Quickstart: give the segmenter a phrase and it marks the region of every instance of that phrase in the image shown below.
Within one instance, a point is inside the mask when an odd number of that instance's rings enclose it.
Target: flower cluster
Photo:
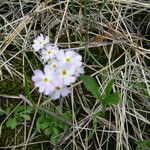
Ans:
[[[49,95],[53,99],[57,99],[61,97],[67,96],[70,93],[69,86],[76,81],[77,77],[84,73],[82,58],[78,53],[69,49],[65,50],[66,49],[59,49],[58,47],[52,46],[49,42],[49,41],[48,37],[44,37],[41,33],[34,41],[34,43],[32,46],[37,53],[37,51],[39,52],[41,56],[41,60],[46,64],[44,67],[43,71],[38,69],[34,71],[34,74],[32,78],[33,81],[35,86],[39,88],[39,92],[44,94],[45,95]]]

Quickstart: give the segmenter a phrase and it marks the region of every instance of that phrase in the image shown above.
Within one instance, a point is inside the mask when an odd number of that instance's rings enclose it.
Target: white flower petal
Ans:
[[[75,74],[76,77],[78,77],[82,74],[84,74],[84,68],[82,67],[78,68],[80,67],[76,67]]]
[[[35,82],[40,81],[42,79],[40,77],[35,75],[36,76],[32,76],[32,81]]]
[[[43,81],[37,81],[39,82],[35,82],[34,85],[37,87],[45,87],[45,83],[44,85]]]
[[[46,36],[44,41],[44,45],[45,44],[49,43],[49,38],[50,37]]]
[[[43,34],[39,34],[41,35],[37,36],[37,38],[33,40],[34,44],[31,46],[33,47],[35,51],[39,51],[40,49],[44,48],[45,44],[49,43],[48,42],[47,36],[45,40]]]
[[[69,88],[67,87],[63,87],[61,91],[61,94],[63,97],[68,96],[68,95],[70,92]]]
[[[42,93],[44,92],[45,88],[46,87],[39,87],[39,92]]]
[[[40,41],[44,41],[44,35],[41,33],[38,37],[37,35],[37,40]]]
[[[61,94],[60,91],[55,91],[57,92],[54,92],[50,95],[53,100],[59,99]]]
[[[66,51],[66,58],[71,58],[75,57],[78,53],[77,53],[73,51]]]
[[[41,48],[41,46],[36,44],[33,44],[32,46],[36,52],[40,50]]]
[[[76,77],[71,76],[67,76],[69,77],[64,78],[64,83],[65,85],[69,85],[74,82],[76,81]]]
[[[68,74],[71,76],[75,74],[75,71],[76,67],[75,66],[71,66],[68,70]]]
[[[48,95],[52,92],[51,91],[48,87],[46,89],[45,87],[44,94],[44,95]]]
[[[65,52],[64,51],[60,51],[57,55],[56,58],[61,61],[62,60],[66,59],[65,58]]]
[[[53,74],[53,70],[51,70],[49,65],[45,65],[44,70],[45,75],[51,80],[54,78]]]
[[[34,74],[40,77],[43,77],[44,75],[42,71],[38,69],[36,70],[34,70]]]
[[[52,83],[54,87],[58,86],[59,87],[63,87],[64,86],[63,79],[61,79],[58,75],[57,73],[55,76],[55,80],[52,81]]]

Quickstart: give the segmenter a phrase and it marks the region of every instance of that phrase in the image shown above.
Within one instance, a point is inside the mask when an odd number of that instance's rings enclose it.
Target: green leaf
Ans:
[[[105,93],[107,96],[111,94],[109,93],[111,93],[114,82],[114,80],[111,80],[108,84],[106,88],[105,89]]]
[[[57,142],[59,131],[58,129],[54,127],[52,130],[53,130],[53,132],[50,139],[52,144],[56,144]]]
[[[38,118],[36,122],[36,127],[39,132],[40,132],[40,129],[45,129],[51,124],[47,124],[49,123],[45,120],[47,119],[42,116]]]
[[[12,108],[10,107],[8,107],[5,112],[7,116],[9,114],[10,114]]]
[[[33,108],[28,108],[28,107],[23,111],[20,113],[27,114],[25,113],[29,114],[33,112]]]
[[[54,146],[57,142],[57,138],[56,138],[54,134],[54,136],[52,135],[50,139],[50,141]]]
[[[47,136],[51,136],[49,135],[53,132],[52,131],[50,127],[45,129],[44,130],[44,134]]]
[[[94,131],[89,131],[88,140],[89,140],[93,139],[94,133]]]
[[[70,120],[72,117],[71,113],[69,112],[71,111],[65,111],[67,112],[63,113],[63,116],[65,120]]]
[[[31,117],[27,114],[20,114],[19,116],[27,120],[31,120]]]
[[[56,137],[59,133],[59,130],[58,129],[54,127],[53,129],[53,133],[55,134]]]
[[[100,95],[99,94],[99,90],[98,92],[99,88],[99,87],[97,83],[94,78],[93,78],[89,76],[84,76],[84,75],[80,77],[83,82],[84,85],[89,92],[91,92],[96,99],[99,99]]]
[[[26,108],[22,105],[18,106],[15,110],[16,113],[19,113],[25,109]]]
[[[6,125],[6,126],[11,128],[12,129],[16,128],[17,124],[16,118],[11,118],[7,120]]]
[[[5,113],[5,112],[1,107],[0,109],[0,116],[4,115]]]
[[[139,145],[142,150],[148,150],[146,149],[150,148],[150,141],[137,141],[136,143]]]
[[[116,92],[117,93],[114,93],[108,96],[104,99],[105,105],[107,105],[118,104],[120,100],[120,93]]]
[[[67,129],[68,127],[68,125],[62,121],[58,120],[60,121],[57,121],[57,127],[63,130]]]

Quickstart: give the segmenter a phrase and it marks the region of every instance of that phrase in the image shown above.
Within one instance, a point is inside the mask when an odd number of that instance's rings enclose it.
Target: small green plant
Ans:
[[[70,112],[69,111],[61,112],[57,109],[55,109],[52,107],[48,110],[42,107],[42,111],[38,111],[38,116],[36,120],[36,128],[39,133],[42,133],[49,138],[52,144],[54,144],[56,143],[58,139],[58,135],[63,132],[69,127],[66,122],[70,120],[72,116]],[[22,105],[20,106],[18,106],[13,112],[13,107],[9,107],[5,110],[0,108],[0,116],[7,116],[11,113],[12,113],[10,117],[7,119],[6,123],[6,127],[13,129],[14,129],[17,127],[18,123],[24,121],[24,119],[28,121],[32,120],[30,116],[34,109],[34,107],[26,107]],[[52,115],[48,114],[51,113]],[[43,109],[45,110],[44,112]],[[47,113],[48,112],[50,113]]]
[[[32,120],[31,119],[30,114],[32,113],[33,109],[34,108],[27,107],[20,105],[22,106],[17,107],[13,113],[12,113],[11,117],[7,119],[6,123],[6,127],[11,127],[9,128],[13,129],[17,127],[17,122],[20,122],[24,120],[24,119],[28,121]],[[0,116],[6,115],[6,116],[10,114],[13,109],[12,107],[8,107],[6,110],[0,109]]]
[[[41,132],[45,133],[43,134],[49,137],[52,144],[56,144],[60,133],[66,131],[64,130],[68,129],[68,125],[64,122],[70,120],[71,118],[71,113],[69,111],[63,112],[58,113],[60,114],[57,113],[55,109],[51,108],[50,112],[53,112],[56,116],[53,116],[46,113],[42,111],[36,122],[36,128],[40,134]],[[61,116],[63,120],[63,121],[58,118],[58,117],[59,116]],[[57,114],[59,115],[57,116],[57,115],[55,114]]]
[[[106,88],[105,87],[104,95],[100,95],[99,92],[99,87],[97,83],[94,78],[93,78],[89,76],[82,75],[81,77],[80,77],[83,82],[84,85],[88,91],[92,93],[95,98],[102,103],[103,109],[104,109],[109,106],[114,104],[118,104],[120,100],[120,93],[118,92],[111,93],[112,91],[112,87],[114,83],[114,80],[111,80],[108,84]]]

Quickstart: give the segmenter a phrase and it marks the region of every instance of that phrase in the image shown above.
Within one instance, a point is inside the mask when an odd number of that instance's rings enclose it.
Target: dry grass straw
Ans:
[[[96,150],[108,149],[127,150],[133,149],[133,145],[135,141],[144,140],[149,140],[149,131],[148,127],[150,124],[149,116],[150,110],[150,103],[149,99],[150,93],[150,82],[149,77],[150,73],[149,69],[150,53],[148,42],[150,42],[148,37],[150,33],[150,20],[147,19],[150,17],[150,4],[143,1],[127,0],[107,0],[104,8],[98,14],[102,1],[97,0],[91,1],[87,6],[89,12],[86,17],[89,26],[87,31],[86,26],[85,17],[83,11],[86,1],[67,1],[54,2],[50,0],[40,3],[40,1],[12,1],[14,0],[4,1],[0,0],[0,5],[1,9],[0,20],[2,24],[0,28],[2,37],[0,43],[0,75],[1,79],[0,86],[9,77],[14,78],[16,77],[24,83],[24,74],[26,62],[30,62],[31,57],[27,54],[32,50],[31,45],[34,38],[40,33],[49,34],[51,42],[63,48],[69,47],[82,53],[86,70],[96,79],[99,84],[99,90],[102,95],[105,88],[111,79],[116,79],[114,90],[121,92],[121,101],[119,105],[109,107],[105,118],[95,115],[102,110],[101,105],[92,97],[90,93],[86,93],[80,81],[72,86],[72,92],[70,97],[62,99],[61,104],[72,112],[72,125],[68,133],[64,133],[58,141],[60,142],[53,147],[53,149],[61,149],[65,150],[69,149],[78,150],[83,149],[87,150],[98,149]],[[5,147],[0,147],[0,149],[15,149],[19,147],[26,150],[28,146],[40,144],[41,148],[44,143],[50,144],[48,140],[36,141],[40,135],[33,131],[34,122],[38,110],[35,110],[33,122],[31,122],[31,129],[27,131],[28,126],[26,121],[19,131],[15,131],[15,136],[10,145],[6,140]],[[17,144],[16,139],[21,129],[24,134],[24,143]],[[18,95],[8,95],[2,92],[1,96],[8,98],[18,97]],[[21,72],[14,63],[17,59],[22,65]],[[102,57],[107,63],[103,64],[99,58]],[[88,35],[88,41],[84,41],[84,35]],[[45,103],[41,106],[53,105],[48,100],[49,104]],[[35,67],[31,62],[30,66],[32,71]],[[2,126],[9,116],[0,124]],[[85,49],[85,44],[89,51],[88,53]],[[97,121],[93,125],[93,119]],[[121,63],[116,67],[114,64]],[[17,50],[13,48],[18,46]],[[93,134],[92,138],[89,137]]]

